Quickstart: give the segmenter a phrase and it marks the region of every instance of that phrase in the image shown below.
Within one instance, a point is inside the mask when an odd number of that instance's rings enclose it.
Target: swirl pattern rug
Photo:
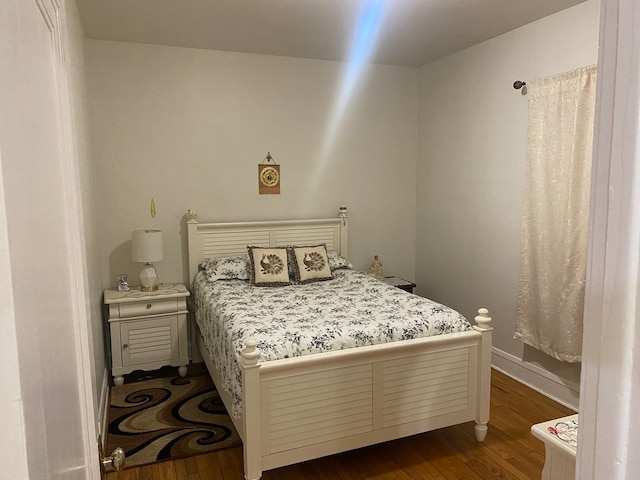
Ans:
[[[111,452],[117,447],[122,447],[126,455],[126,467],[131,467],[208,452],[219,449],[234,447],[241,444],[239,437],[213,383],[207,374],[190,377],[158,378],[112,387],[106,451]]]

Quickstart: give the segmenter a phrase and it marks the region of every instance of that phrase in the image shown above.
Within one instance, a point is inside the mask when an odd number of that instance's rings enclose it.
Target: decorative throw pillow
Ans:
[[[353,265],[345,258],[341,256],[336,252],[332,250],[327,250],[328,261],[331,271],[339,269],[353,269]]]
[[[286,247],[269,247],[271,248],[249,246],[248,249],[251,280],[254,285],[259,286],[281,286],[290,285],[288,266],[287,250]]]
[[[295,281],[302,284],[307,283],[333,279],[328,260],[326,246],[323,244],[312,246],[298,246],[288,247],[290,251],[295,273]]]
[[[211,259],[204,263],[204,268],[207,275],[208,281],[225,280],[235,279],[244,280],[248,280],[250,276],[249,259],[248,255],[239,255],[241,256],[221,257]]]

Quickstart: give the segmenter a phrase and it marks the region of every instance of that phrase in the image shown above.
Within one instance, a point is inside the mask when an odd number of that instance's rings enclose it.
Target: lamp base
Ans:
[[[152,263],[146,263],[143,268],[140,275],[141,289],[142,292],[150,292],[158,290],[159,280],[155,267]]]

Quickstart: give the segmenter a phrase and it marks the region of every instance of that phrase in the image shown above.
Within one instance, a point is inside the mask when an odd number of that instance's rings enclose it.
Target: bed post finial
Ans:
[[[246,365],[254,365],[258,363],[258,360],[261,354],[260,350],[256,346],[257,344],[255,340],[251,339],[247,339],[245,342],[245,348],[241,351],[241,355],[243,358],[243,363]]]
[[[186,216],[188,222],[196,222],[198,217],[194,209],[188,209]]]
[[[478,314],[474,319],[476,323],[476,329],[481,330],[490,330],[493,328],[490,326],[492,319],[488,314],[488,310],[485,308],[481,308],[478,310]]]
[[[338,216],[342,219],[343,223],[343,225],[346,225],[346,222],[349,215],[348,214],[348,210],[346,206],[344,205],[343,205],[339,208],[339,212]]]

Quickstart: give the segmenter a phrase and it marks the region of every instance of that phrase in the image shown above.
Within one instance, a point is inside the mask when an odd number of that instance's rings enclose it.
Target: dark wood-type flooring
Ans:
[[[576,413],[499,372],[492,370],[491,411],[488,434],[484,443],[475,442],[473,422],[410,437],[264,472],[262,480],[428,480],[539,479],[544,462],[544,444],[531,435],[530,428],[533,424]],[[104,475],[102,480],[240,480],[244,479],[241,447],[129,469]]]

